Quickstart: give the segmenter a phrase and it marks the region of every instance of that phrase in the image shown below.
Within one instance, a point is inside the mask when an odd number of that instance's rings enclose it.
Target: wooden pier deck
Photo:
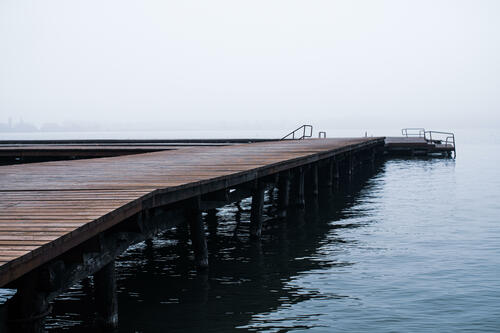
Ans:
[[[143,210],[173,203],[261,178],[347,152],[383,145],[383,138],[362,138],[358,139],[313,139],[309,140],[264,142],[226,146],[195,147],[116,157],[70,161],[63,161],[0,166],[0,287],[4,286],[80,244]]]
[[[269,141],[275,141],[268,139],[215,139],[197,140],[193,139],[191,140],[42,140],[38,141],[32,140],[0,140],[0,165],[75,159],[119,156],[151,152],[182,149],[188,147],[194,147],[223,146],[254,142]]]

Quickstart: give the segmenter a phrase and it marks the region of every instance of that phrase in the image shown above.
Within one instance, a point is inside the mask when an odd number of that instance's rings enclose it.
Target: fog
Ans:
[[[0,5],[0,122],[22,119],[35,124],[67,122],[142,126],[189,129],[201,128],[290,129],[302,123],[312,123],[328,129],[424,127],[446,130],[469,127],[498,127],[500,100],[500,2],[496,0],[444,1],[435,0],[353,1],[74,1],[29,1],[1,0]]]

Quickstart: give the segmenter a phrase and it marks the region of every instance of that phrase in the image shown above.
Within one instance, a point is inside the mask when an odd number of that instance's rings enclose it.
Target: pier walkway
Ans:
[[[39,163],[5,166],[0,167],[0,287],[88,239],[144,209],[159,204],[155,200],[160,197],[162,205],[224,188],[324,158],[336,153],[358,148],[369,143],[382,143],[384,139],[333,139],[267,142],[219,147],[199,147],[109,158]]]
[[[351,174],[355,167],[383,153],[384,138],[342,138],[275,141],[221,146],[200,146],[123,156],[0,166],[0,287],[17,288],[19,293],[10,301],[9,318],[20,325],[22,331],[42,332],[44,314],[50,312],[49,302],[76,282],[93,274],[96,287],[107,291],[95,295],[106,298],[98,302],[106,305],[102,315],[107,326],[117,326],[116,297],[116,285],[114,278],[114,259],[129,246],[152,237],[159,232],[182,222],[188,223],[197,267],[208,267],[208,256],[201,212],[215,209],[247,197],[252,197],[252,209],[250,237],[260,238],[262,223],[262,210],[265,190],[270,185],[279,188],[280,206],[304,205],[304,192],[310,188],[312,192],[318,194],[318,178],[331,186],[332,179]]]

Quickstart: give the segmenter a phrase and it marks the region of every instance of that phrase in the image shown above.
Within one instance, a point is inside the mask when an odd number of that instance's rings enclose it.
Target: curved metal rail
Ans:
[[[311,125],[303,125],[286,135],[280,140],[284,140],[286,139],[290,140],[301,140],[303,139],[312,137],[313,130],[313,126]]]
[[[438,144],[446,146],[451,146],[453,147],[454,157],[456,157],[456,149],[455,138],[454,133],[450,132],[434,131],[425,131],[424,136],[425,140],[433,144]],[[438,135],[438,138],[436,138],[436,135]],[[434,133],[434,137],[433,139],[433,135]]]

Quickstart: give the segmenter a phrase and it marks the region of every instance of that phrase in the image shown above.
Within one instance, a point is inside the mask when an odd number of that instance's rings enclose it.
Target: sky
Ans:
[[[277,128],[290,129],[304,123],[320,124],[323,128],[385,128],[422,127],[446,130],[469,127],[500,127],[500,1],[474,0],[378,0],[322,1],[318,0],[184,1],[80,1],[58,0],[36,1],[2,0],[0,4],[0,122],[22,119],[37,124],[52,122],[147,124],[168,128]]]

